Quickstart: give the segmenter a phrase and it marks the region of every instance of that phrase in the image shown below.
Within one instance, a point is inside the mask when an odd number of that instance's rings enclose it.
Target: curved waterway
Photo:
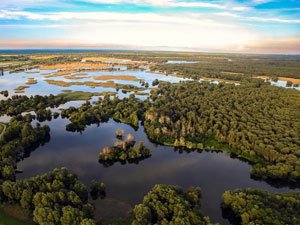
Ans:
[[[40,147],[31,153],[30,157],[18,163],[18,168],[24,172],[18,175],[18,179],[27,178],[44,173],[57,167],[66,167],[76,173],[81,181],[88,185],[93,180],[98,180],[104,182],[107,186],[107,197],[103,200],[100,199],[94,202],[96,206],[96,218],[109,220],[114,217],[122,217],[126,216],[128,211],[136,204],[142,201],[143,197],[154,185],[159,183],[177,185],[186,188],[190,186],[199,186],[202,190],[202,203],[203,213],[211,218],[212,222],[218,222],[222,224],[229,224],[228,220],[224,219],[222,215],[222,211],[220,207],[222,194],[227,190],[232,189],[253,187],[267,190],[273,193],[291,191],[289,187],[279,188],[274,187],[264,182],[251,179],[249,172],[252,166],[238,159],[232,158],[227,153],[205,152],[200,153],[196,151],[191,153],[181,152],[172,147],[161,146],[150,142],[147,137],[142,126],[137,131],[125,124],[118,123],[112,120],[102,124],[98,127],[95,125],[90,126],[82,133],[77,133],[67,132],[64,126],[70,122],[61,118],[41,124],[48,124],[51,129],[51,138],[48,144]],[[151,149],[152,153],[152,157],[139,162],[138,164],[127,164],[123,165],[116,163],[110,167],[105,167],[98,162],[98,154],[104,146],[111,146],[115,141],[115,131],[118,129],[124,129],[126,134],[130,133],[134,135],[137,141],[144,141],[147,147]]]
[[[203,214],[209,216],[214,223],[229,224],[228,220],[223,218],[221,207],[221,197],[225,190],[250,187],[268,190],[273,193],[293,191],[287,187],[275,187],[263,181],[256,181],[250,177],[250,165],[238,159],[232,158],[228,153],[204,152],[181,152],[172,147],[161,146],[150,142],[147,137],[142,126],[136,131],[128,125],[118,123],[112,120],[99,126],[93,125],[89,127],[82,133],[67,132],[64,126],[70,122],[61,118],[41,124],[48,124],[51,129],[51,137],[50,142],[32,152],[30,157],[18,163],[18,169],[24,172],[18,175],[18,179],[27,178],[47,172],[57,167],[66,167],[76,173],[81,181],[88,185],[93,180],[98,180],[107,184],[107,196],[104,200],[100,199],[94,202],[96,206],[96,219],[102,219],[109,220],[116,217],[125,217],[130,209],[136,204],[142,201],[143,197],[154,185],[159,183],[177,185],[186,188],[190,186],[198,186],[202,188],[202,202]],[[112,146],[115,141],[115,132],[119,128],[135,136],[137,141],[144,141],[146,145],[152,152],[152,157],[141,161],[137,164],[124,164],[116,163],[110,167],[105,167],[98,162],[98,154],[104,146]],[[23,93],[27,95],[36,95],[59,94],[64,90],[96,92],[111,91],[117,91],[113,88],[98,87],[94,88],[82,85],[75,85],[68,87],[62,87],[54,85],[49,85],[46,81],[45,74],[50,74],[56,71],[48,71],[32,70],[27,72],[11,73],[6,72],[0,78],[0,89],[9,91],[10,95],[14,95],[14,89],[21,85],[25,85],[28,78],[35,78],[38,83],[31,85]],[[136,71],[92,72],[87,72],[89,78],[84,78],[78,81],[92,81],[94,76],[105,75],[132,75],[149,83],[151,88],[152,80],[157,79],[176,83],[185,79],[159,74],[155,74],[147,71],[135,70]],[[83,102],[78,100],[77,102],[69,102],[60,107],[80,106]],[[122,84],[131,84],[141,87],[140,83],[136,81],[115,81]],[[62,77],[54,77],[49,79],[73,82]],[[9,117],[1,116],[0,121],[8,123]],[[129,96],[118,90],[118,96],[122,98]],[[285,86],[284,84],[272,83],[277,86]],[[136,96],[143,99],[147,96]],[[99,97],[93,97],[91,101],[95,100]],[[0,99],[6,99],[1,95]]]

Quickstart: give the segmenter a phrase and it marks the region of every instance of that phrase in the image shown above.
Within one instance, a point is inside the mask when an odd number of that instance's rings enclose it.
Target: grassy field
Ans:
[[[132,81],[137,81],[141,80],[137,78],[137,77],[129,75],[101,75],[103,76],[98,76],[94,77],[94,80],[120,80],[129,81],[127,80]]]
[[[5,205],[5,208],[2,208],[4,207],[0,205],[0,225],[30,225],[34,223],[28,218],[28,217],[27,213],[18,206],[9,205]]]

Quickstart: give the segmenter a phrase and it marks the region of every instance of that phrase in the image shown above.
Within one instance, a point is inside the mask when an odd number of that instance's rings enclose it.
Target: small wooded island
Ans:
[[[114,162],[129,163],[136,163],[149,157],[151,157],[151,151],[145,146],[144,142],[136,143],[134,136],[132,134],[128,134],[124,140],[123,139],[123,135],[124,131],[120,130],[116,130],[116,135],[119,140],[116,141],[113,147],[104,147],[99,155],[99,162],[106,166],[110,166],[114,164]]]

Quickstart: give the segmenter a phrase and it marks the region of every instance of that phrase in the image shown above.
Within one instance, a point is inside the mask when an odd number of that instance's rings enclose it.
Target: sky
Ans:
[[[37,49],[41,48],[86,49],[118,49],[151,50],[196,51],[205,52],[221,52],[287,54],[300,54],[300,0],[213,0],[209,1],[189,0],[71,0],[0,0],[0,49]]]

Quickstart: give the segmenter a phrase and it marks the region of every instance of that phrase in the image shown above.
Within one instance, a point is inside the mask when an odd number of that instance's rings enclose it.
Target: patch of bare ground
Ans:
[[[282,80],[288,82],[289,81],[293,83],[293,84],[297,84],[300,85],[300,79],[293,78],[283,77],[279,77],[279,80]]]
[[[72,73],[77,72],[76,70],[61,70],[56,72],[45,76],[46,78],[57,77],[69,75]]]
[[[96,76],[95,75],[94,80],[116,80],[131,81],[137,81],[141,80],[137,78],[137,77],[129,75],[102,75],[100,76]]]
[[[27,88],[29,88],[29,86],[25,86],[24,85],[20,86],[14,89],[16,92],[19,91],[23,91]]]
[[[217,78],[212,78],[202,77],[199,79],[206,81],[217,81],[223,83],[231,83],[229,84],[240,83],[238,81],[230,80],[221,79]]]
[[[83,82],[79,81],[69,82],[64,81],[50,80],[46,80],[47,83],[50,84],[65,87],[69,87],[73,85],[85,85],[91,87],[99,87],[116,88],[117,86],[117,84],[112,81],[106,82],[99,82],[87,81]]]
[[[28,78],[27,82],[25,83],[30,85],[37,84],[37,80],[34,78]]]
[[[69,87],[73,85],[84,85],[93,88],[97,87],[112,88],[121,89],[125,90],[129,92],[134,91],[142,91],[147,89],[145,88],[140,88],[133,85],[120,84],[116,83],[113,81],[102,82],[84,81],[85,82],[79,81],[75,81],[71,82],[52,80],[45,80],[48,84],[55,85],[63,87]]]
[[[269,80],[271,78],[268,76],[256,76],[255,78],[266,80]]]
[[[62,70],[73,70],[77,71],[84,70],[100,70],[109,68],[110,66],[106,64],[102,63],[98,63],[80,62],[72,62],[68,63],[62,63],[50,65],[44,65],[40,66],[40,69],[45,70],[57,70],[55,69]]]
[[[87,75],[89,74],[81,73],[83,74],[77,74],[67,75],[63,77],[66,79],[75,80],[87,78],[89,78],[91,77]]]

